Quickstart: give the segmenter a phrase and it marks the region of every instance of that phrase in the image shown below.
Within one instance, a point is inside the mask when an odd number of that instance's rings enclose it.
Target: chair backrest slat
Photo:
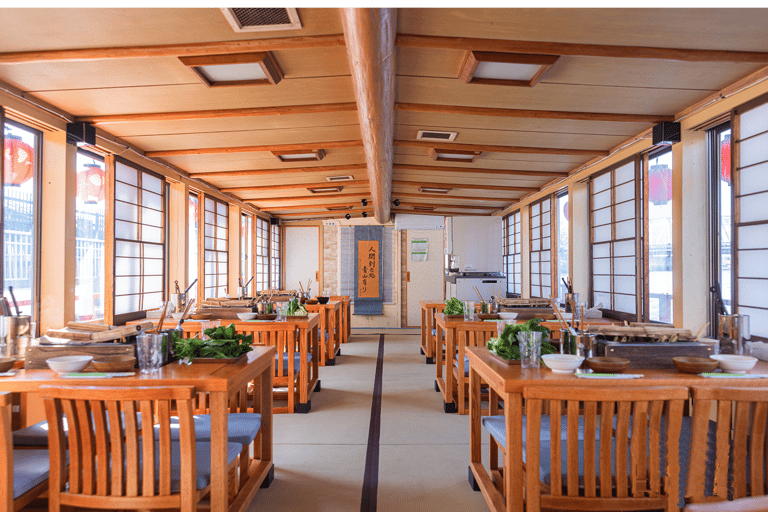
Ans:
[[[596,483],[597,485],[596,460],[597,416],[597,402],[590,401],[585,403],[584,408],[584,467],[583,471],[584,479],[584,494],[588,497],[597,497]]]
[[[750,453],[750,460],[757,461],[762,460],[765,455],[766,445],[766,433],[768,409],[768,404],[761,402],[755,404],[753,412],[753,430],[756,434],[751,436]],[[751,490],[753,495],[764,495],[766,491],[766,484],[763,464],[750,464],[750,474]]]
[[[142,473],[141,496],[155,496],[155,435],[149,435],[141,437]],[[139,408],[142,414],[142,418],[152,418],[154,410],[152,402],[144,400],[139,402]],[[155,424],[154,420],[151,424]]]
[[[138,410],[135,401],[125,401],[122,409],[125,419],[125,438],[124,455],[127,461],[126,466],[128,469],[125,480],[125,487],[122,493],[126,496],[139,496],[140,475],[138,474],[138,470],[131,470],[131,468],[138,468],[139,452],[139,432],[137,418]],[[147,433],[151,433],[152,421],[152,417],[146,418]],[[117,494],[118,491],[111,494]]]
[[[575,443],[567,443],[567,496],[578,496],[579,492],[579,475],[578,452],[578,445]],[[571,400],[567,402],[567,420],[567,439],[578,439],[579,402],[576,400]]]
[[[629,470],[628,450],[629,444],[629,429],[632,413],[632,402],[623,401],[617,403],[616,432],[616,474],[629,475]],[[622,498],[628,497],[630,488],[628,479],[617,479],[616,486],[616,496]]]
[[[731,427],[731,401],[720,401],[718,404],[716,434],[716,457],[715,468],[714,491],[714,495],[728,496],[728,471],[730,455]]]
[[[605,497],[610,496],[612,492],[611,455],[612,449],[611,436],[602,435],[603,432],[610,432],[613,428],[613,422],[615,402],[605,402],[601,404],[600,419],[600,446],[599,450],[600,462],[600,496]],[[617,479],[616,486],[622,487],[626,490],[626,481],[622,479]],[[617,456],[621,448],[618,442],[616,444]]]
[[[559,433],[560,432],[562,417],[562,403],[557,400],[550,400],[549,404],[550,416],[550,431],[557,433],[556,439],[550,442],[551,448],[551,466],[552,470],[551,483],[552,494],[558,496],[562,495],[562,451]]]
[[[105,401],[109,426],[108,431],[110,441],[111,461],[122,461],[126,459],[125,447],[123,442],[121,430],[118,428],[121,424],[119,404],[115,401]],[[110,495],[115,496],[123,496],[125,493],[124,481],[125,482],[123,464],[113,464],[110,469],[112,476],[112,481]],[[131,478],[131,467],[127,467],[127,472],[128,478]],[[72,430],[70,426],[70,436]]]
[[[664,402],[654,401],[649,404],[649,423],[648,446],[651,451],[647,460],[647,473],[638,475],[638,486],[640,483],[640,479],[644,478],[645,491],[652,496],[657,496],[661,495],[661,462],[660,453],[658,447],[662,446],[661,439],[662,421],[662,417],[664,410]]]
[[[735,461],[747,461],[748,443],[750,424],[750,414],[751,404],[747,402],[735,402],[735,409],[733,431],[733,457]],[[733,467],[734,474],[733,479],[733,498],[736,499],[747,496],[746,464],[734,464]]]
[[[170,416],[171,418],[170,403],[167,401],[160,401],[157,405],[157,411],[159,431],[158,440],[158,457],[159,461],[158,470],[159,483],[158,488],[158,494],[166,496],[171,494],[171,459],[172,455],[171,450],[171,431]]]
[[[66,416],[67,420],[69,456],[69,487],[78,493],[82,492],[81,481],[81,438],[78,420],[73,401],[65,399],[62,403],[63,412]]]
[[[78,416],[78,422],[84,427],[80,429],[81,435],[82,465],[83,476],[82,477],[83,493],[88,494],[94,493],[95,481],[95,466],[94,468],[95,444],[94,433],[90,411],[90,406],[88,402],[83,401],[74,403]]]

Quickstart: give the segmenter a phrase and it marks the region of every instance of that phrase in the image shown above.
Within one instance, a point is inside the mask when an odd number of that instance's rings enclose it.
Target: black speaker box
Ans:
[[[81,123],[67,123],[67,143],[75,145],[95,145],[96,143],[95,127],[87,123],[79,122]]]
[[[270,219],[270,224],[273,225],[279,225],[279,219],[274,217]]]
[[[653,126],[653,137],[652,139],[653,145],[661,144],[665,144],[667,145],[679,142],[681,141],[681,124],[678,122],[663,122]]]

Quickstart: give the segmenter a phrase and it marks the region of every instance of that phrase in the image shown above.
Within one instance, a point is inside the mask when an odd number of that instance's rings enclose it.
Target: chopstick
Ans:
[[[549,299],[554,311],[556,316],[561,323],[568,330],[571,335],[576,336],[576,333],[573,327],[569,326],[559,311],[552,296],[550,296]]]
[[[153,332],[158,333],[162,328],[162,327],[166,314],[169,303],[169,301],[165,301],[163,309],[160,316],[159,321],[156,328],[155,329],[151,329],[147,332]]]
[[[484,301],[481,294],[480,293],[477,287],[473,285],[474,286],[472,286],[478,297],[481,302],[485,302]]]
[[[302,292],[303,293],[304,293],[304,289],[302,284],[303,283],[299,282],[300,288]]]

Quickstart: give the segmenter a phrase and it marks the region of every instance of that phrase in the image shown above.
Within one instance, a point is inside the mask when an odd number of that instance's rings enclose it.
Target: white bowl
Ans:
[[[256,319],[255,318],[257,317],[257,313],[237,313],[238,318],[243,321]]]
[[[498,315],[500,320],[515,320],[518,315],[518,313],[514,312],[499,312]]]
[[[81,355],[76,356],[63,356],[47,359],[46,362],[50,369],[61,374],[81,371],[91,363],[93,356]]]
[[[573,373],[578,368],[579,368],[584,360],[584,357],[567,354],[546,354],[542,356],[543,363],[555,373]]]
[[[744,373],[754,367],[757,361],[757,358],[751,356],[737,355],[727,355],[722,354],[718,355],[711,355],[710,358],[718,361],[720,369],[726,372],[733,373]]]

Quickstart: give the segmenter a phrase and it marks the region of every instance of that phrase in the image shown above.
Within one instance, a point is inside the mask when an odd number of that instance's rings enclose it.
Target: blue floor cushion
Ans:
[[[23,449],[23,450],[13,450],[13,495],[15,499],[26,493],[49,478],[49,457],[48,450],[37,450]]]
[[[287,377],[288,373],[289,356],[288,353],[283,353],[282,357],[283,361],[283,370],[282,375]],[[298,374],[300,365],[301,357],[299,352],[294,352],[294,370],[295,374]],[[279,355],[275,355],[275,371],[278,372],[277,367]],[[308,352],[307,357],[307,363],[311,362],[312,358],[312,354]]]
[[[228,416],[228,441],[231,443],[238,443],[241,445],[246,445],[252,443],[260,428],[261,424],[261,415],[254,413],[230,413]],[[210,433],[211,429],[211,419],[210,415],[204,414],[194,416],[195,430],[195,437],[198,442],[202,441],[209,442],[211,437]],[[178,417],[171,418],[171,437],[172,441],[179,441]],[[155,425],[155,432],[156,438],[159,434],[159,426]]]

